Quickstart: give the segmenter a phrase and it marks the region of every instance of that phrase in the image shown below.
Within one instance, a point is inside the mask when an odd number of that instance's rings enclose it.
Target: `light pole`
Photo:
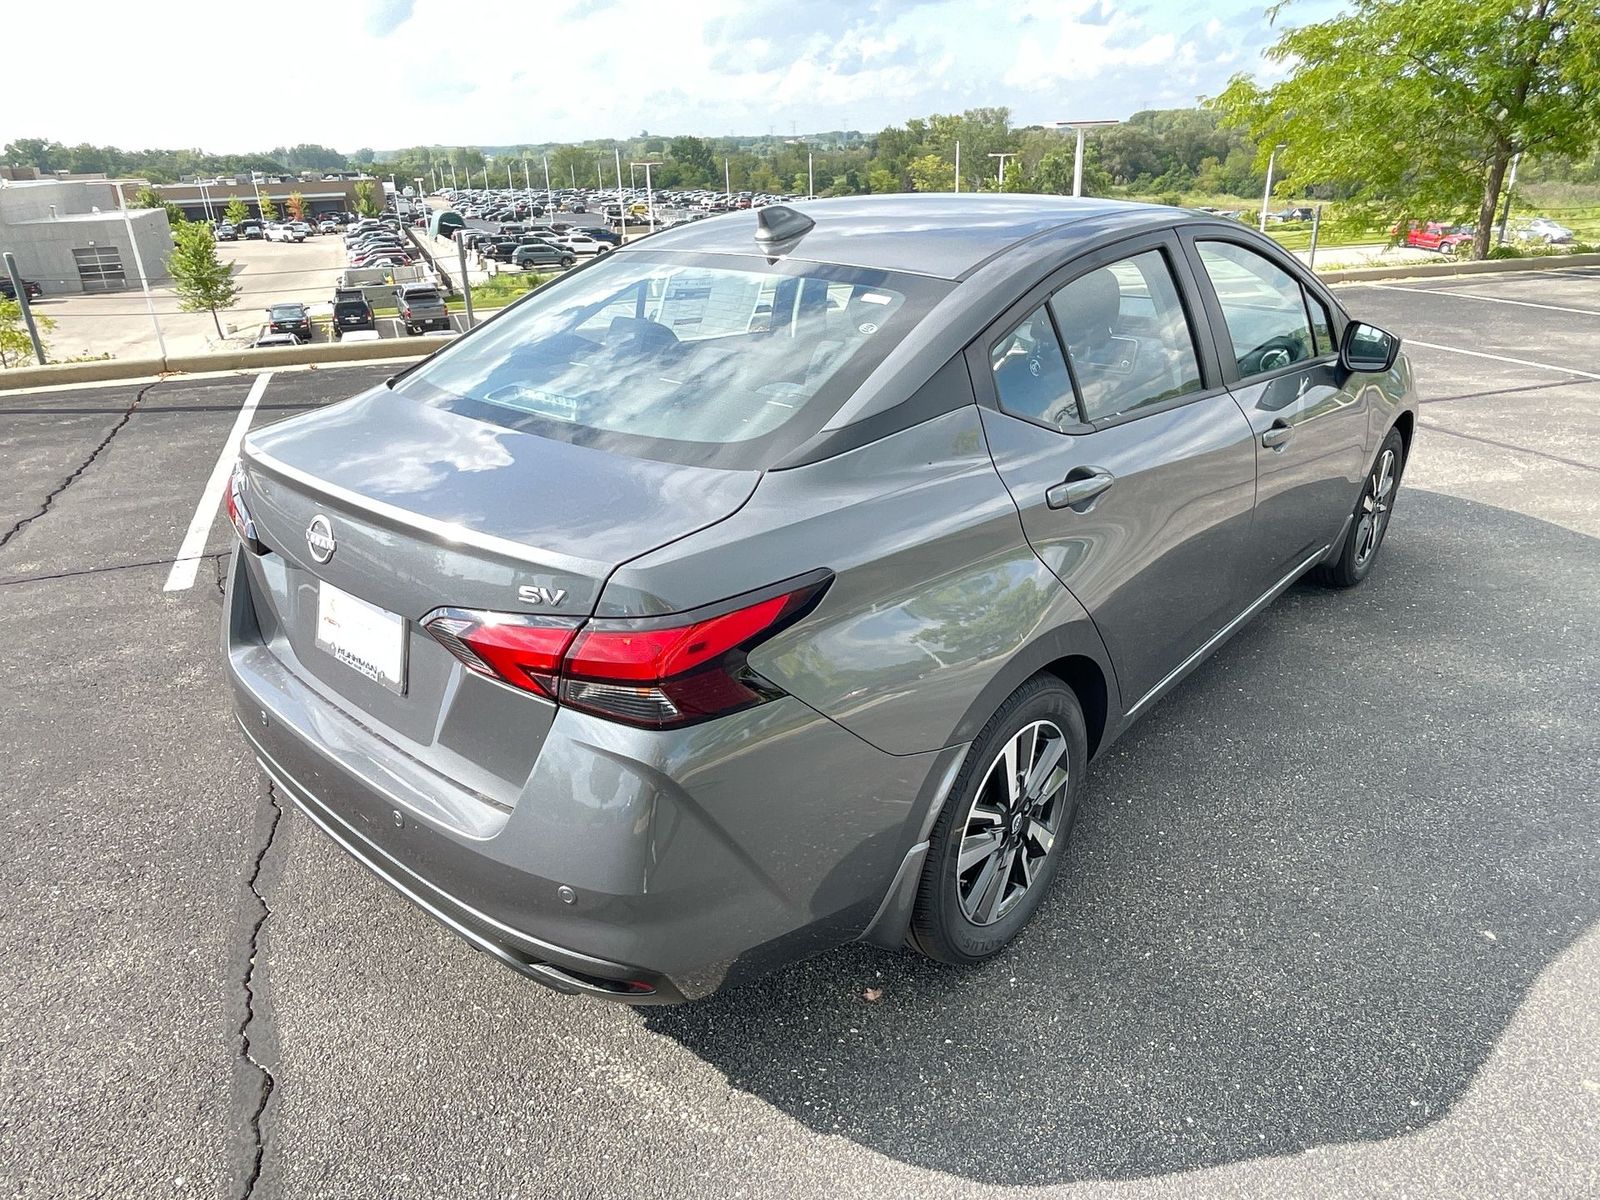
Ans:
[[[529,208],[529,216],[531,221],[531,216],[533,204],[531,185],[531,173],[527,159],[524,159],[525,181],[525,189],[526,201]]]
[[[117,180],[115,188],[139,278],[147,310],[154,328],[161,358],[165,360],[167,356],[167,351],[159,322],[156,315],[147,277],[130,215],[127,208],[122,183]]]
[[[450,162],[449,168],[452,190],[457,190],[457,180],[455,167],[453,162]]]
[[[1073,186],[1072,196],[1081,198],[1086,136],[1087,129],[1111,126],[1121,123],[1116,120],[1102,119],[1082,121],[1060,121],[1051,123],[1054,128],[1073,128],[1076,132]]]
[[[1004,191],[1005,165],[1008,158],[1017,156],[1016,152],[992,152],[987,156],[999,160],[998,167],[998,190]]]
[[[1510,162],[1509,177],[1505,187],[1505,199],[1498,227],[1497,245],[1503,245],[1506,239],[1512,199],[1512,192],[1515,186],[1521,153],[1514,154]]]
[[[548,156],[547,154],[543,156],[543,165],[546,187],[545,203],[548,207],[552,202],[551,184],[550,180]]]
[[[731,205],[731,171],[729,158],[725,157],[725,202]]]
[[[960,161],[960,142],[957,138],[955,141],[955,157],[954,190],[958,195],[960,191],[961,174]]]
[[[647,203],[649,227],[651,233],[655,232],[655,219],[653,203],[653,189],[651,173],[651,168],[660,163],[652,160],[643,162],[631,163],[632,167],[644,167],[646,176]]]
[[[1267,222],[1267,215],[1272,189],[1276,155],[1287,147],[1285,143],[1277,143],[1270,154],[1262,205],[1259,221],[1259,230],[1265,234]]]

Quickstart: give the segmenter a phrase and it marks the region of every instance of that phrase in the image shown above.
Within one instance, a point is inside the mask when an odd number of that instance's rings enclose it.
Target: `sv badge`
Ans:
[[[552,589],[541,586],[523,585],[518,588],[519,600],[525,604],[555,607],[563,604],[568,594],[565,589]]]

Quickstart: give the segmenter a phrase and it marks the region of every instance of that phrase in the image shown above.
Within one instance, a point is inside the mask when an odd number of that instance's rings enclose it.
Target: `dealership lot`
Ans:
[[[1595,765],[1600,752],[1600,269],[1341,286],[1347,308],[1404,336],[1424,394],[1417,448],[1380,566],[1354,593],[1293,588],[1098,762],[1061,881],[1017,946],[980,970],[958,971],[852,946],[758,984],[682,1010],[625,1010],[547,993],[471,951],[373,879],[265,789],[236,732],[216,657],[227,522],[213,519],[218,463],[238,430],[353,394],[395,368],[367,366],[0,396],[0,673],[6,692],[0,791],[9,815],[0,867],[0,1174],[9,1195],[414,1196],[976,1195],[1021,1184],[1075,1196],[1585,1196],[1600,1190],[1600,828]]]

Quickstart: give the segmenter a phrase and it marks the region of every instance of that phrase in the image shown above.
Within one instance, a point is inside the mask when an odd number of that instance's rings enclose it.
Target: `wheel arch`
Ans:
[[[1393,427],[1399,431],[1402,439],[1402,464],[1408,463],[1409,459],[1416,419],[1414,412],[1408,409],[1401,412],[1398,416]]]
[[[1085,722],[1088,757],[1092,760],[1097,752],[1106,728],[1109,710],[1109,686],[1104,670],[1095,659],[1083,654],[1075,654],[1054,660],[1043,668],[1043,673],[1054,675],[1072,689],[1078,700]]]

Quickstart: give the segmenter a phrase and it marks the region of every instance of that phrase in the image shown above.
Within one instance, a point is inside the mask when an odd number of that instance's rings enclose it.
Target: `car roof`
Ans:
[[[1109,225],[1125,224],[1129,231],[1179,219],[1180,213],[1166,207],[1114,200],[1023,194],[931,193],[863,196],[798,202],[784,206],[810,217],[816,224],[783,253],[791,259],[960,279],[994,257],[1033,237],[1093,219],[1094,236],[1104,235]],[[755,241],[759,209],[750,209],[673,226],[636,243],[641,249],[768,256],[770,251]]]

